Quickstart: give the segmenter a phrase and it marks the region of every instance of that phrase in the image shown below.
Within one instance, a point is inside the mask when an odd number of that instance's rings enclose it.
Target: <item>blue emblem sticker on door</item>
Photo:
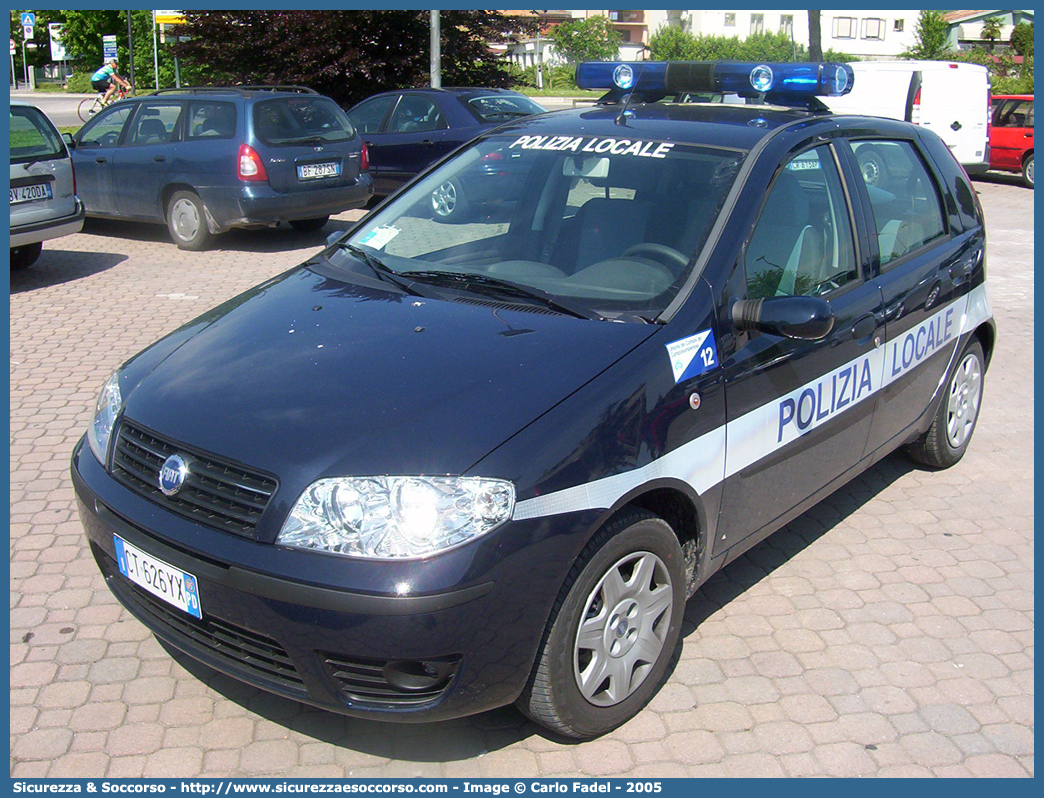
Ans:
[[[676,383],[698,376],[717,366],[718,362],[715,339],[712,330],[708,329],[690,336],[665,345],[667,349],[674,378]]]

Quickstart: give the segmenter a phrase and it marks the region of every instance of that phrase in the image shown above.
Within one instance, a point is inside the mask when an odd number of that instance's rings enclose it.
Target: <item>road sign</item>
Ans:
[[[16,52],[16,47],[15,40],[11,38],[10,43],[10,56],[14,56]]]
[[[112,60],[117,58],[117,39],[116,35],[102,35],[103,51],[103,61],[107,63]]]
[[[23,39],[28,41],[33,39],[34,35],[34,27],[30,25],[28,26],[23,26]]]
[[[35,24],[35,12],[21,12],[21,26],[26,27],[32,28]]]
[[[179,10],[154,10],[155,22],[158,24],[184,24],[186,20],[183,11]]]

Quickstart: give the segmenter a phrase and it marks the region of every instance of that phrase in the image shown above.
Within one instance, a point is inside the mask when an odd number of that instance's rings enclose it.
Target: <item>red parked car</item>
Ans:
[[[1034,145],[1033,141],[1034,115],[1034,95],[995,95],[992,99],[992,125],[990,137],[990,168],[1014,172],[1021,172],[1027,185],[1032,188],[1034,184],[1033,177]]]

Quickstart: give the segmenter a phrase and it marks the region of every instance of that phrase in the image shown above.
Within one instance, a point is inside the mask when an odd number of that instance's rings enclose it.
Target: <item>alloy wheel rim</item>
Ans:
[[[961,363],[951,383],[947,404],[946,431],[948,444],[953,448],[960,448],[970,437],[977,418],[981,393],[981,367],[978,358],[973,354],[968,354]]]
[[[647,677],[662,653],[673,610],[673,590],[669,573],[662,560],[655,554],[643,551],[630,553],[619,560],[607,571],[587,597],[574,645],[573,660],[575,681],[582,695],[591,704],[602,707],[618,704],[634,693]]]
[[[451,181],[447,181],[434,190],[432,194],[432,203],[434,211],[441,216],[447,216],[451,214],[456,206],[457,198],[456,188]]]
[[[172,212],[172,217],[175,230],[179,237],[187,241],[193,239],[198,233],[200,225],[200,218],[195,204],[186,199],[179,199],[174,205]]]

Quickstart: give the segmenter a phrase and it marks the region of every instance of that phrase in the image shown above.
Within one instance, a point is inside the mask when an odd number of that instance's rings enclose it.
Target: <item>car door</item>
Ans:
[[[448,123],[435,101],[425,95],[404,93],[392,111],[380,142],[381,160],[383,164],[383,178],[396,188],[406,182],[442,155],[442,143],[448,128]]]
[[[184,103],[172,100],[154,101],[145,100],[139,104],[137,112],[128,127],[122,142],[113,153],[111,172],[114,183],[120,187],[116,195],[116,211],[122,216],[156,220],[162,220],[164,216],[161,200],[161,194],[174,160],[180,136],[180,122]]]
[[[375,192],[379,195],[386,195],[396,188],[386,177],[388,166],[386,162],[384,146],[384,124],[390,111],[399,98],[399,94],[386,94],[371,98],[359,104],[348,112],[349,120],[363,138],[367,147],[371,174],[374,180]]]
[[[126,103],[106,110],[84,126],[74,139],[76,145],[72,152],[77,184],[77,194],[84,203],[88,214],[116,215],[116,193],[113,182],[112,163],[116,148],[122,140],[125,126],[136,107],[136,103]]]
[[[835,145],[819,144],[786,161],[776,174],[720,309],[723,330],[736,326],[731,311],[734,300],[758,300],[778,306],[790,297],[814,297],[828,303],[835,319],[831,330],[822,340],[799,340],[758,331],[722,335],[722,359],[727,405],[727,440],[720,523],[714,549],[717,554],[756,534],[767,534],[779,525],[780,519],[857,464],[863,455],[873,419],[873,393],[878,387],[883,330],[880,326],[881,293],[868,274],[868,259],[856,242],[855,210],[849,206]]]
[[[886,342],[882,386],[867,449],[873,451],[905,435],[926,411],[945,374],[959,337],[962,309],[954,303],[964,293],[981,245],[975,234],[953,229],[945,210],[943,188],[915,139],[852,140],[851,149],[857,159],[862,151],[873,148],[884,167],[874,183],[860,192],[869,206],[870,245],[880,266],[877,282],[882,292]]]
[[[1021,170],[1023,152],[1033,148],[1033,101],[1025,99],[1006,99],[1000,102],[994,113],[991,134],[991,165],[998,168]]]

